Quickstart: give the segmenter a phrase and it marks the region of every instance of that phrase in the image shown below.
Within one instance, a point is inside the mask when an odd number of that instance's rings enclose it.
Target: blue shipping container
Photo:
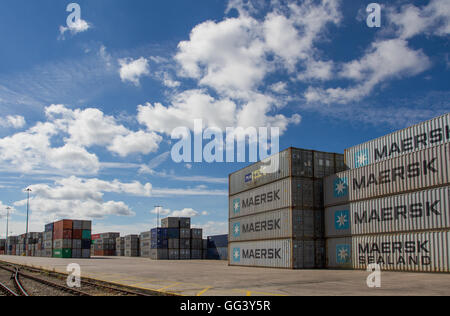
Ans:
[[[168,240],[166,239],[152,239],[151,242],[151,248],[154,249],[167,249],[168,247]]]
[[[53,231],[54,225],[54,223],[49,223],[51,224],[46,224],[45,227],[45,232],[49,232]]]
[[[180,232],[179,228],[168,228],[167,231],[167,235],[168,239],[179,239],[180,237]]]
[[[168,229],[166,228],[155,228],[151,230],[151,239],[168,239]]]
[[[91,240],[82,240],[81,243],[82,249],[90,249],[91,247]]]
[[[207,247],[210,248],[219,248],[228,247],[228,235],[219,235],[215,236],[209,236],[207,240]]]
[[[207,259],[212,260],[228,260],[228,247],[219,247],[217,248],[208,248],[207,251]]]

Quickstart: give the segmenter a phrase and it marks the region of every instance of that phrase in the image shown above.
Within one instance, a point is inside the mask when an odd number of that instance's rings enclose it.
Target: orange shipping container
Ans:
[[[54,231],[71,230],[72,230],[73,225],[73,221],[71,220],[60,220],[62,221],[55,222],[54,225]]]
[[[72,232],[72,238],[70,239],[82,239],[82,230],[80,229],[74,229]]]

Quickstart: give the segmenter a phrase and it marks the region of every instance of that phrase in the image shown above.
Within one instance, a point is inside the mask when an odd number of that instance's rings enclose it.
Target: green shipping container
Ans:
[[[82,239],[91,239],[91,231],[89,230],[83,230],[82,233]]]
[[[63,249],[53,249],[53,257],[56,258],[72,258],[72,249],[65,248]]]

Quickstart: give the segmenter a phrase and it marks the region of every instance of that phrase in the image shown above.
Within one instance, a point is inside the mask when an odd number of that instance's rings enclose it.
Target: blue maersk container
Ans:
[[[168,228],[155,228],[151,230],[151,238],[154,239],[167,239],[168,237]]]
[[[54,229],[54,223],[49,223],[51,224],[46,224],[45,227],[45,232],[52,232]]]
[[[180,237],[180,230],[177,228],[169,228],[168,227],[167,232],[168,239],[179,239]]]

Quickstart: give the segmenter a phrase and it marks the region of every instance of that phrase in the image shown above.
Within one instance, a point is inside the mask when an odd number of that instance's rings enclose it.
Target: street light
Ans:
[[[161,207],[162,209],[162,206],[156,205],[155,207],[157,214],[157,226],[156,228],[160,227],[159,226],[159,212]]]
[[[8,255],[8,232],[9,226],[8,228],[9,224],[9,212],[11,209],[9,206],[5,209],[7,210],[7,214],[6,229],[6,240],[5,244],[6,248],[5,251],[5,255]]]
[[[26,225],[26,236],[28,242],[28,229],[29,213],[29,197],[31,191],[33,191],[29,188],[28,187],[25,191],[27,192],[27,217],[26,222],[27,220]]]

